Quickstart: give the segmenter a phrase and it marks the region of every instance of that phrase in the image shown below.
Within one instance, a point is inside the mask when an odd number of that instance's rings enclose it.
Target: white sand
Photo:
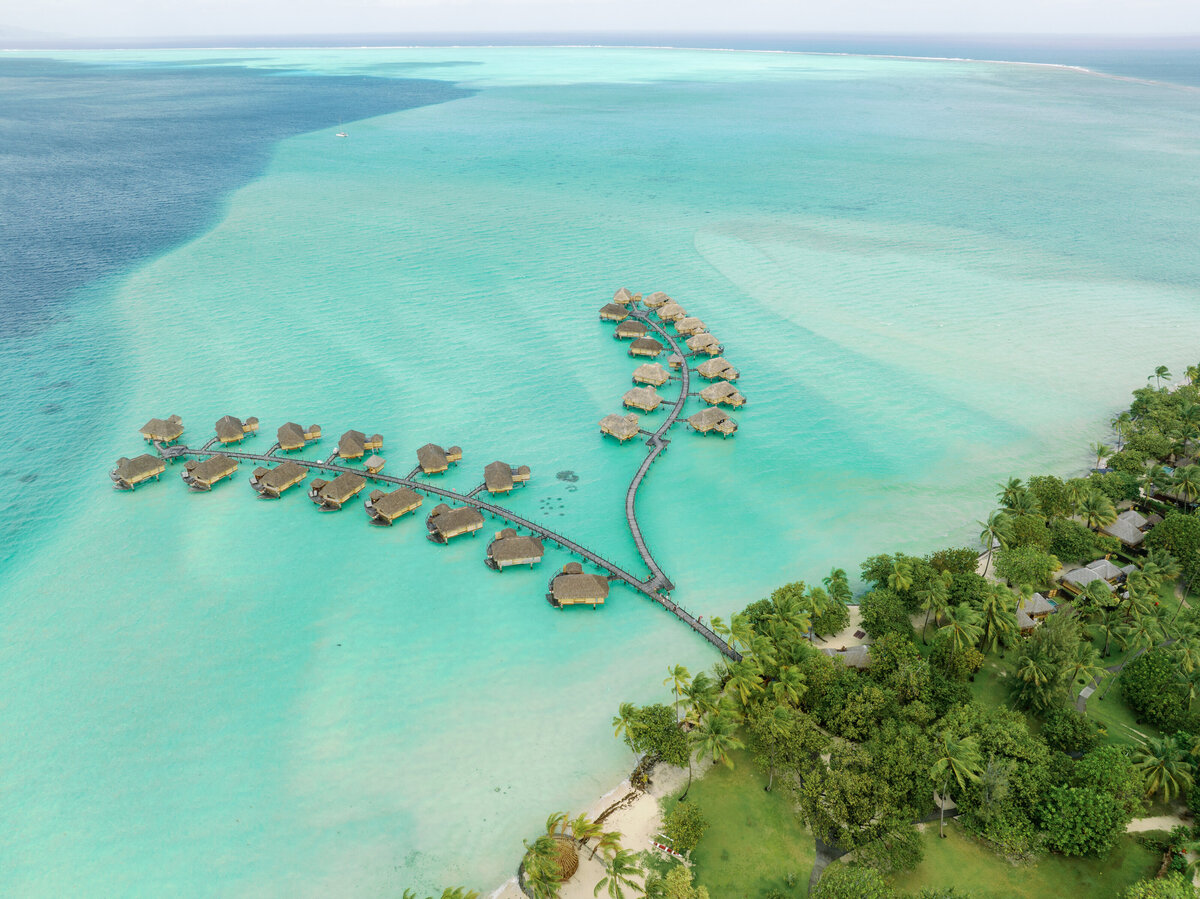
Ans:
[[[854,646],[867,644],[871,642],[869,637],[865,636],[861,638],[855,636],[855,632],[861,630],[861,613],[857,605],[848,605],[847,609],[849,613],[849,621],[846,627],[836,634],[824,639],[817,638],[813,643],[820,648],[844,649]]]

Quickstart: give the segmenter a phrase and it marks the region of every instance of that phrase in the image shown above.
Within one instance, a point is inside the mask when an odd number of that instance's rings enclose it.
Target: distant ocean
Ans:
[[[982,43],[943,38],[701,41],[819,54],[548,46],[484,47],[464,36],[422,49],[275,48],[254,37],[231,49],[23,49],[0,57],[0,487],[0,706],[9,738],[0,745],[0,793],[15,824],[0,846],[0,892],[9,895],[235,895],[374,895],[455,882],[488,889],[512,873],[522,844],[551,810],[581,808],[621,778],[630,761],[607,724],[619,701],[654,699],[667,661],[703,668],[716,656],[662,610],[618,586],[601,610],[555,612],[544,601],[546,579],[569,558],[552,549],[538,571],[492,573],[481,564],[485,539],[434,547],[418,519],[374,530],[358,507],[323,516],[301,495],[258,502],[240,473],[208,495],[187,494],[176,469],[132,495],[113,492],[105,475],[117,457],[143,451],[137,430],[147,418],[179,413],[196,441],[225,413],[262,419],[261,449],[285,420],[323,425],[322,457],[346,428],[383,433],[389,471],[408,472],[422,443],[462,444],[465,460],[444,481],[469,491],[494,458],[533,467],[533,482],[503,502],[634,568],[639,563],[623,519],[623,493],[643,451],[600,439],[597,420],[618,409],[634,365],[595,314],[617,287],[667,291],[722,339],[748,401],[732,441],[678,431],[638,497],[644,532],[688,609],[725,616],[790,579],[814,580],[878,551],[972,544],[1000,479],[1087,466],[1083,448],[1158,363],[1179,371],[1200,358],[1200,50],[1194,44]],[[697,43],[696,36],[596,36],[590,43]],[[966,57],[1048,63],[1071,68],[886,57]]]

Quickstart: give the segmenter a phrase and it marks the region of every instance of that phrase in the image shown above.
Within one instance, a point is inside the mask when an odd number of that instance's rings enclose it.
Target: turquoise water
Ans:
[[[464,461],[444,482],[470,490],[493,458],[532,466],[535,480],[504,503],[634,568],[638,558],[623,522],[623,493],[644,449],[600,440],[597,419],[617,409],[634,365],[595,314],[617,286],[668,291],[723,339],[748,401],[735,440],[704,439],[680,430],[638,495],[644,533],[688,609],[724,616],[788,579],[813,579],[879,550],[971,542],[998,481],[1013,474],[1082,469],[1086,445],[1157,363],[1179,370],[1197,359],[1200,94],[1042,67],[686,51],[446,49],[228,52],[229,65],[315,74],[439,79],[476,92],[463,98],[345,124],[277,142],[263,174],[226,197],[215,226],[127,272],[81,288],[67,313],[6,353],[5,394],[32,368],[49,379],[66,370],[87,413],[86,454],[63,454],[57,494],[23,530],[4,578],[0,784],[10,835],[0,850],[0,880],[10,894],[213,895],[375,895],[451,881],[487,888],[511,874],[524,838],[554,809],[577,810],[616,783],[631,761],[607,724],[619,701],[657,698],[668,661],[703,668],[716,656],[659,607],[619,587],[602,610],[553,611],[542,598],[549,573],[568,558],[551,550],[540,571],[493,573],[482,565],[483,539],[433,547],[419,519],[373,530],[359,509],[323,516],[299,493],[260,503],[240,476],[206,495],[188,495],[176,473],[132,495],[111,492],[105,474],[117,456],[140,450],[136,430],[148,417],[182,414],[193,438],[226,413],[263,419],[262,449],[283,420],[323,425],[322,456],[345,428],[383,433],[390,471],[407,472],[424,442],[463,445]],[[124,68],[222,58],[221,51],[60,54],[63,59]],[[18,468],[39,437],[24,419],[21,446],[6,448],[5,467]]]

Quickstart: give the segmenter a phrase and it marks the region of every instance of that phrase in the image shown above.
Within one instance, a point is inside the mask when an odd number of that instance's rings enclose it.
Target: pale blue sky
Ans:
[[[457,32],[502,31],[582,31],[749,32],[1167,34],[1200,34],[1200,0],[735,0],[420,0],[34,0],[0,9],[0,34],[29,30],[81,37],[246,34]]]

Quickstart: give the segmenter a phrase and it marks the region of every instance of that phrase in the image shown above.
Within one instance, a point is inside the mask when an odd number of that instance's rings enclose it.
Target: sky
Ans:
[[[0,6],[0,36],[131,37],[245,35],[351,34],[402,34],[406,32],[610,32],[723,33],[1094,34],[1200,35],[1200,0],[923,0],[603,0],[38,0]]]

